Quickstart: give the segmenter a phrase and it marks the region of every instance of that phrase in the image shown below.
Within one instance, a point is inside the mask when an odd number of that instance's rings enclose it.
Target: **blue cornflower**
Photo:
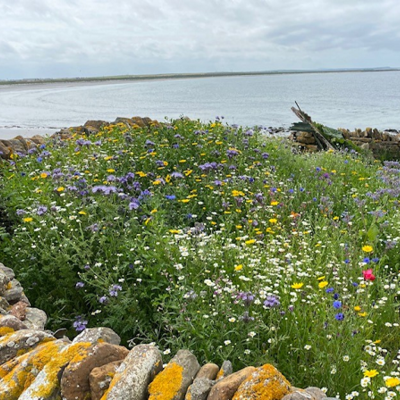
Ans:
[[[333,297],[335,300],[339,299],[339,294],[337,293],[336,292],[333,296]]]
[[[343,313],[339,313],[335,315],[335,319],[339,321],[342,321],[344,319],[344,315]]]
[[[376,257],[371,260],[375,263],[379,262],[380,259]]]
[[[174,195],[166,195],[165,198],[169,200],[175,200],[176,198],[176,196]]]
[[[335,309],[339,309],[343,306],[342,305],[341,301],[336,300],[336,301],[333,302],[333,306]]]
[[[334,290],[334,288],[332,287],[330,287],[326,289],[326,293],[332,293]]]
[[[363,260],[363,262],[367,264],[371,262],[369,261],[371,261],[369,257],[365,257]]]

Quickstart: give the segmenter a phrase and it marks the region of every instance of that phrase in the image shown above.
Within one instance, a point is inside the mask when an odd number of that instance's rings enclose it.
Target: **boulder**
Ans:
[[[0,265],[0,272],[2,272],[8,277],[9,281],[10,281],[15,278],[15,274],[11,268],[5,267],[1,262]]]
[[[23,322],[19,319],[13,315],[9,314],[4,316],[0,318],[0,329],[4,327],[8,327],[16,331],[23,329],[28,329],[24,322]]]
[[[3,143],[4,142],[0,140],[0,158],[6,159],[6,160],[10,159],[11,154],[11,148]]]
[[[195,356],[189,350],[180,350],[171,360],[165,368],[154,380],[149,386],[149,400],[158,400],[162,398],[164,400],[183,400],[188,389],[193,380],[200,368],[200,366]]]
[[[29,330],[20,330],[13,333],[10,333],[0,338],[0,365],[15,357],[19,353],[24,351],[28,351],[34,348],[41,343],[51,340],[56,340],[53,336],[43,331]]]
[[[139,400],[146,400],[148,397],[148,385],[160,371],[162,368],[162,358],[158,349],[151,345],[138,345],[131,350],[116,372],[112,380],[104,398],[108,400],[118,400],[122,399]]]
[[[232,400],[243,400],[256,399],[271,400],[282,399],[286,394],[290,393],[291,387],[290,383],[286,379],[276,368],[269,364],[265,364],[265,365],[256,369],[239,387]]]
[[[230,400],[243,382],[256,371],[256,368],[251,366],[231,374],[221,379],[213,386],[207,400]]]
[[[0,384],[0,400],[18,400],[26,388],[30,386],[37,376],[48,363],[53,359],[57,357],[60,351],[68,344],[59,340],[45,343],[39,345],[32,351],[11,360],[4,364],[0,368],[0,376],[2,376]]]
[[[75,344],[68,344],[47,363],[39,373],[36,378],[32,383],[22,394],[19,398],[19,400],[52,400],[60,398],[60,386],[59,379],[65,367],[69,363],[75,363],[82,359],[86,358],[88,350],[92,345],[91,343],[77,343]]]
[[[27,305],[25,302],[19,301],[10,307],[12,308],[9,310],[10,314],[14,316],[20,320],[20,321],[24,321],[26,317],[26,311]]]
[[[43,330],[47,321],[47,317],[46,313],[42,310],[35,308],[28,307],[27,309],[26,307],[26,317],[24,321],[24,322],[28,327],[30,329],[34,329]]]
[[[88,328],[74,338],[73,343],[85,342],[89,342],[94,344],[98,342],[105,342],[116,345],[119,345],[121,341],[120,337],[111,329],[106,327],[100,327],[98,328]]]
[[[325,392],[324,392],[320,389],[316,387],[309,387],[305,389],[306,392],[311,394],[314,398],[316,400],[321,400],[325,398],[326,396]]]
[[[117,370],[120,366],[124,360],[120,360],[114,362],[103,365],[104,366],[94,368],[89,375],[89,379],[91,395],[91,400],[101,400],[104,394],[108,389],[111,382]]]
[[[125,347],[118,346],[107,343],[97,343],[99,344],[94,344],[88,349],[85,358],[79,359],[75,362],[71,361],[62,374],[61,383],[61,395],[64,400],[84,400],[90,397],[90,388],[89,375],[93,369],[116,361],[123,360],[129,352]]]
[[[233,370],[232,364],[231,361],[227,360],[225,360],[222,365],[215,379],[218,380],[232,374]]]
[[[6,300],[11,304],[15,303],[19,301],[23,292],[23,289],[20,283],[20,282],[15,279],[13,279],[8,283],[6,291],[5,289],[3,296]]]
[[[196,379],[205,378],[211,380],[215,380],[216,377],[218,373],[219,369],[218,365],[217,365],[213,363],[208,363],[203,366],[200,369],[195,378]]]
[[[207,400],[208,394],[209,394],[211,389],[215,383],[215,381],[205,378],[196,378],[193,383],[194,384],[190,385],[187,391],[185,398],[185,400]]]

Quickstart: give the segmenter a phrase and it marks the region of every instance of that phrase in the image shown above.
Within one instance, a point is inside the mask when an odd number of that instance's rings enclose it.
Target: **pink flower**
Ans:
[[[373,273],[372,269],[368,269],[363,271],[362,272],[365,280],[367,280],[374,281],[376,277],[375,276]]]

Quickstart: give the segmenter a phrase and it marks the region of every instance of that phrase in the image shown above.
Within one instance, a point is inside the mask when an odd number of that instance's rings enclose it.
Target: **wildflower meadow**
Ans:
[[[0,229],[1,262],[14,269],[34,306],[44,309],[50,317],[49,329],[65,327],[72,333],[93,326],[110,326],[130,345],[155,342],[167,356],[182,348],[190,349],[202,362],[231,360],[236,370],[249,365],[274,364],[293,385],[326,387],[328,395],[347,399],[388,399],[400,397],[399,286],[400,252],[400,163],[378,161],[350,150],[304,154],[286,140],[268,137],[262,128],[246,128],[225,124],[221,118],[207,123],[183,118],[146,127],[127,128],[124,124],[109,125],[94,135],[75,134],[68,140],[50,139],[43,145],[0,165],[2,213],[7,217]]]

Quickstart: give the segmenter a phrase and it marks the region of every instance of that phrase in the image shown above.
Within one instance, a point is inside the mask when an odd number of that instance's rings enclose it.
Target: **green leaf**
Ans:
[[[367,233],[367,236],[369,240],[373,242],[377,237],[379,233],[379,229],[377,225],[374,222],[370,227]]]

